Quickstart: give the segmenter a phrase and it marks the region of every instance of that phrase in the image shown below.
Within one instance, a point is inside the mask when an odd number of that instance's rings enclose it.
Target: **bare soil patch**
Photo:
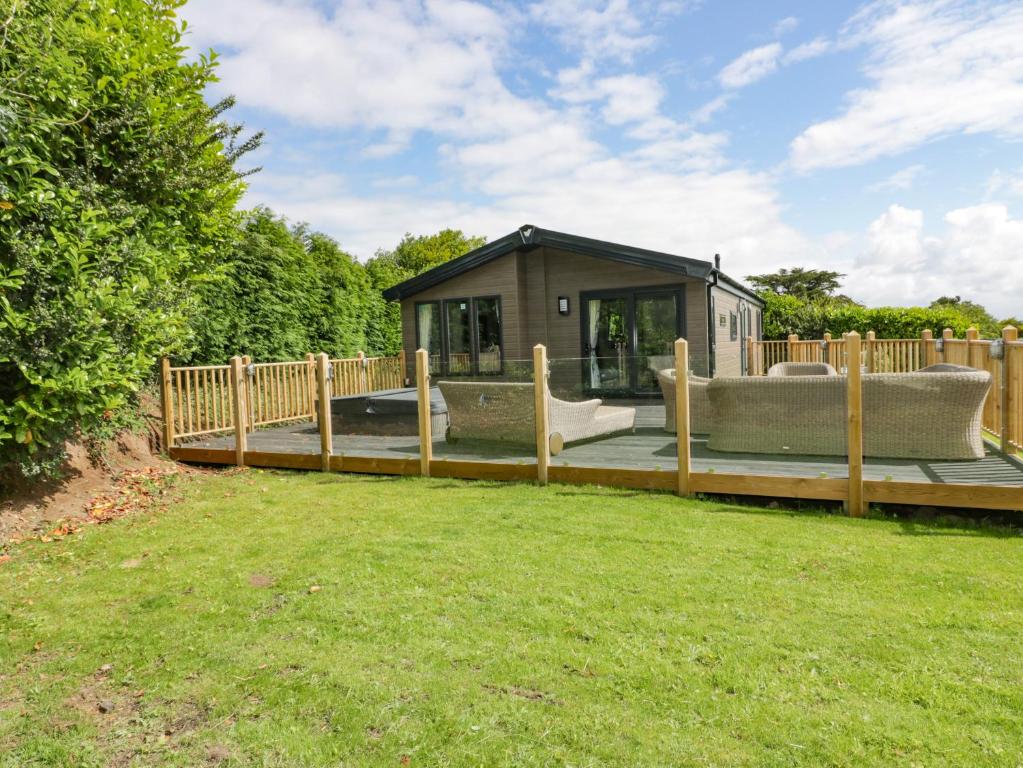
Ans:
[[[63,537],[88,524],[106,522],[147,506],[161,495],[162,488],[170,477],[197,471],[165,459],[154,452],[148,435],[125,432],[105,445],[103,461],[95,462],[83,444],[70,441],[66,446],[67,458],[57,479],[31,482],[0,479],[0,558],[5,547],[26,539],[37,538],[44,540]]]

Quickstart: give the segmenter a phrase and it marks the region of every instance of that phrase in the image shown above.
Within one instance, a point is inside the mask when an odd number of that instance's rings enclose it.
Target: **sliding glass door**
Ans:
[[[673,341],[684,334],[684,300],[681,288],[652,288],[582,293],[583,329],[584,385],[591,393],[603,396],[623,396],[657,392],[656,370],[672,365]]]

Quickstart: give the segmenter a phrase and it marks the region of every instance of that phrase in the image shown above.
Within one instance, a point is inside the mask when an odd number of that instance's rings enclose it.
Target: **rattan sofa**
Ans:
[[[706,388],[712,379],[690,375],[689,380],[690,415],[690,432],[696,434],[708,434],[711,430],[711,410]],[[657,379],[660,386],[665,407],[665,432],[676,433],[675,416],[676,392],[676,371],[671,368],[657,371]]]
[[[447,439],[452,442],[461,439],[471,439],[526,444],[535,443],[535,393],[533,384],[512,382],[440,381],[438,386],[447,406],[448,420]],[[564,444],[634,430],[636,413],[635,408],[603,405],[600,399],[571,402],[549,396],[550,449],[556,455]]]
[[[981,428],[982,409],[992,380],[988,372],[963,367],[952,370],[942,369],[900,374],[867,374],[862,377],[864,452],[865,456],[916,459],[978,459],[984,456]],[[730,377],[711,380],[707,388],[713,423],[708,442],[709,449],[728,452],[816,455],[847,455],[846,421],[846,376],[790,376],[786,377]]]

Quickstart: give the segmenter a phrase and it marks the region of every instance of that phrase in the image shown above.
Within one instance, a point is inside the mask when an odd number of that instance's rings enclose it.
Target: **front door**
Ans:
[[[583,311],[583,377],[585,389],[590,393],[602,396],[624,396],[658,392],[656,370],[672,366],[673,341],[684,334],[684,304],[682,288],[653,288],[582,293],[581,300]]]

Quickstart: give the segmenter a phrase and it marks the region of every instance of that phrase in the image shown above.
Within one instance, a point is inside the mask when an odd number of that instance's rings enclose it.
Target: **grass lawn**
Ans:
[[[176,504],[54,542],[22,544],[0,569],[0,766],[203,765],[319,766],[670,765],[1019,765],[1023,742],[1023,537],[998,528],[971,529],[754,509],[656,494],[589,488],[248,471],[187,479]]]

